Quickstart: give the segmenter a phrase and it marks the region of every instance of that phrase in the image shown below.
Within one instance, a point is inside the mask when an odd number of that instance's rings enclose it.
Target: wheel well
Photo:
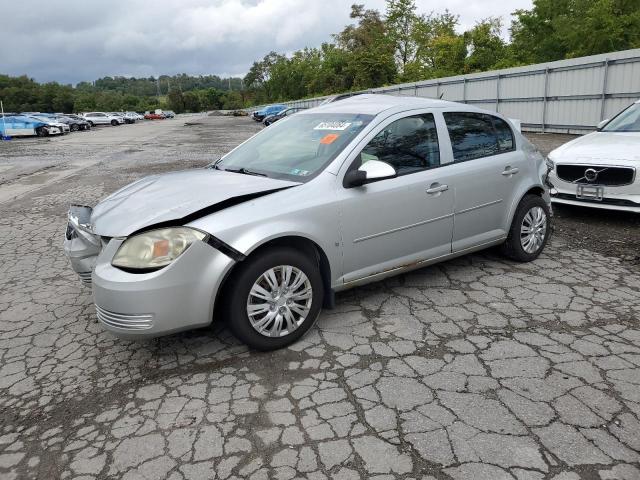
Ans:
[[[524,196],[531,194],[539,196],[543,196],[544,192],[544,189],[538,186],[537,186],[528,190],[523,197],[524,199]]]
[[[271,240],[261,245],[251,252],[243,261],[244,263],[250,258],[263,252],[264,250],[275,247],[284,247],[296,249],[316,259],[318,264],[323,283],[324,291],[323,308],[333,308],[335,303],[334,298],[334,293],[331,287],[331,274],[330,265],[327,257],[321,247],[311,240],[303,237],[295,236],[286,236]],[[235,265],[226,276],[218,291],[219,293],[224,288],[227,280],[235,269]]]

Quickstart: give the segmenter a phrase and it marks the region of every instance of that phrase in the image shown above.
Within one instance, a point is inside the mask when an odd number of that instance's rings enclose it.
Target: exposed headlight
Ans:
[[[545,162],[546,160],[546,165],[549,173],[555,169],[555,163],[548,157],[546,157]]]
[[[162,268],[172,263],[192,244],[196,241],[204,239],[207,235],[197,230],[186,227],[174,227],[148,231],[132,237],[125,240],[116,253],[112,261],[113,266],[127,269],[142,270],[150,270]]]

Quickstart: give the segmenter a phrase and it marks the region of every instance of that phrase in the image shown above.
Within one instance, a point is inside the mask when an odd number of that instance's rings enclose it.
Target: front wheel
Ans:
[[[323,283],[315,257],[311,258],[297,250],[286,248],[272,248],[247,259],[241,263],[229,279],[224,290],[222,297],[224,317],[232,333],[251,348],[264,351],[282,348],[298,340],[311,328],[320,313],[323,296]]]
[[[544,199],[536,195],[526,195],[521,201],[517,209],[512,222],[507,239],[502,246],[502,252],[508,257],[514,260],[522,262],[528,262],[536,259],[540,254],[544,248],[548,240],[550,233],[550,209]]]
[[[48,132],[45,127],[39,127],[34,131],[36,131],[36,135],[39,137],[44,137],[48,135]]]
[[[70,129],[71,131],[75,132],[79,130],[79,125],[75,124],[71,124]]]
[[[118,121],[116,120],[111,120],[111,124],[112,126],[116,126],[118,125]]]

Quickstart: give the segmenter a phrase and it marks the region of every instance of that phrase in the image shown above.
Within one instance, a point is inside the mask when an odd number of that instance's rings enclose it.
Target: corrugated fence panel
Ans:
[[[583,100],[553,100],[547,102],[547,108],[546,123],[550,125],[559,126],[585,126],[583,127],[595,126],[600,120],[601,101],[599,99]]]
[[[466,97],[468,101],[475,100],[481,100],[496,99],[496,85],[497,79],[494,79],[467,81],[467,95]]]
[[[604,66],[600,65],[599,66],[590,68],[565,70],[553,71],[549,72],[549,79],[548,96],[566,96],[577,95],[598,94],[602,94],[603,82]]]
[[[437,98],[441,95],[443,99],[468,103],[487,110],[498,111],[508,117],[521,120],[524,130],[556,132],[583,133],[595,128],[600,120],[611,117],[640,97],[640,48],[591,56],[482,73],[428,80],[374,89],[369,92],[395,95]],[[310,107],[316,106],[328,97],[318,98],[286,103],[290,105]]]
[[[517,119],[521,120],[522,124],[538,124],[542,122],[543,102],[537,101],[525,101],[521,102],[508,102],[500,104],[500,113],[509,118]]]
[[[544,97],[545,82],[545,77],[544,73],[540,73],[536,74],[501,77],[500,81],[500,98],[505,99],[519,98]]]
[[[607,86],[607,93],[633,93],[640,94],[640,61],[634,61],[636,62],[616,63],[609,65],[608,69]]]

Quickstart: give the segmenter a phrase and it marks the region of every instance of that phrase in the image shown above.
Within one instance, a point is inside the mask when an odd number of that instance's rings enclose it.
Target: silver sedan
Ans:
[[[155,336],[210,325],[214,314],[226,320],[233,333],[253,348],[265,350],[280,348],[300,338],[313,325],[322,307],[332,307],[335,292],[493,246],[499,246],[507,256],[517,261],[532,261],[542,252],[550,233],[550,200],[546,184],[547,167],[543,157],[503,116],[466,105],[430,99],[376,95],[363,95],[298,113],[258,133],[207,168],[146,177],[112,194],[94,207],[71,206],[64,247],[73,267],[85,283],[92,285],[98,318],[104,327],[120,337],[135,338]]]

